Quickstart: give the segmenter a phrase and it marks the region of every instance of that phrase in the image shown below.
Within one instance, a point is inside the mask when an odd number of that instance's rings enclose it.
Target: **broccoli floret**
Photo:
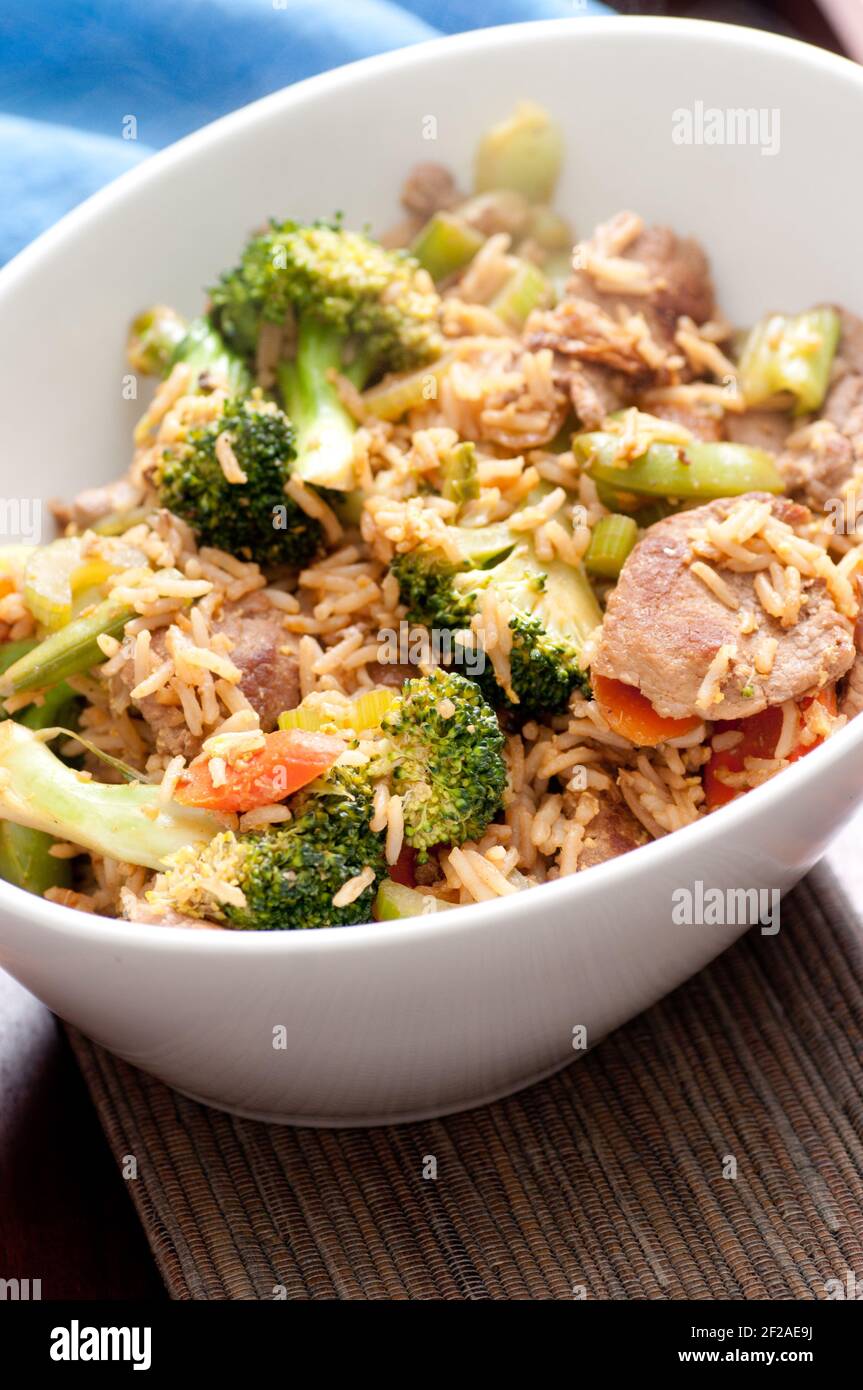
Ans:
[[[393,568],[410,619],[432,628],[455,631],[469,627],[488,588],[510,609],[509,626],[513,639],[510,653],[511,683],[506,690],[497,682],[490,660],[478,680],[487,699],[497,707],[517,707],[520,714],[563,711],[574,687],[589,688],[580,660],[584,641],[602,618],[593,590],[583,570],[558,560],[540,561],[531,543],[513,532],[505,556],[483,568],[456,564],[438,548],[421,546],[394,561]],[[451,528],[452,537],[461,534],[458,528]]]
[[[336,780],[324,782],[294,799],[294,817],[288,824],[238,836],[224,831],[216,815],[171,801],[161,805],[158,786],[138,781],[122,785],[83,781],[53,753],[35,732],[9,719],[0,725],[0,818],[82,846],[98,854],[160,871],[152,890],[153,904],[240,927],[267,930],[342,925],[370,919],[376,879],[385,873],[382,837],[370,830],[371,803],[368,797],[351,793]],[[375,877],[353,903],[336,909],[331,900],[340,888],[369,865]],[[215,878],[230,889],[224,898],[211,890]]]
[[[292,930],[351,925],[370,920],[377,880],[386,873],[382,837],[370,829],[371,803],[364,795],[352,795],[333,782],[297,798],[293,820],[284,825],[238,835],[228,831],[217,836],[202,850],[191,848],[174,855],[166,872],[158,877],[148,898],[155,905],[175,907],[187,915],[203,915],[240,930]],[[369,867],[374,872],[364,890],[349,903],[337,908],[333,902],[341,887]],[[213,895],[213,881],[227,882],[236,892],[219,897]]]
[[[475,683],[457,674],[438,670],[427,677],[406,681],[400,700],[383,719],[381,728],[390,745],[385,758],[392,791],[402,797],[406,841],[425,860],[431,847],[441,844],[457,844],[479,838],[501,807],[507,772],[502,756],[504,738],[495,714]]]
[[[248,368],[205,317],[188,324],[174,311],[159,305],[138,317],[130,331],[129,359],[138,368],[166,375],[178,362],[192,367],[196,377],[191,392],[205,395],[218,385],[232,392],[215,419],[203,423],[192,420],[164,452],[150,475],[160,504],[187,522],[200,542],[268,567],[280,565],[303,566],[322,548],[323,530],[284,490],[295,460],[294,430],[287,416],[252,387]],[[229,481],[218,455],[222,437],[246,481]]]
[[[320,550],[323,538],[320,523],[309,517],[285,491],[295,450],[291,423],[279,408],[253,396],[246,399],[228,400],[216,420],[189,427],[181,438],[164,450],[152,477],[162,505],[188,523],[202,545],[210,545],[266,567],[285,564],[302,567]],[[220,439],[226,442],[246,481],[229,482],[219,458]]]
[[[381,724],[380,751],[365,765],[339,766],[290,799],[291,821],[255,832],[225,832],[215,814],[159,800],[159,787],[149,783],[105,784],[83,780],[55,756],[36,733],[10,720],[0,724],[0,818],[82,846],[97,854],[160,871],[147,897],[154,907],[222,922],[237,929],[286,930],[348,925],[369,920],[377,882],[386,875],[385,834],[371,829],[374,787],[383,779],[402,798],[406,841],[423,861],[432,846],[479,838],[500,808],[507,774],[502,756],[503,737],[494,714],[475,684],[456,674],[439,671],[409,682]],[[368,881],[353,901],[335,906],[333,901],[345,884],[365,871]]]
[[[273,222],[267,232],[249,241],[236,268],[226,274],[211,291],[211,314],[231,349],[250,359],[255,353],[262,324],[293,325],[294,352],[278,369],[279,388],[297,433],[297,473],[304,481],[345,492],[354,486],[352,452],[355,423],[343,405],[331,376],[335,370],[345,375],[360,390],[385,371],[412,367],[434,359],[442,349],[438,328],[439,299],[425,271],[405,252],[387,250],[366,236],[331,223]]]

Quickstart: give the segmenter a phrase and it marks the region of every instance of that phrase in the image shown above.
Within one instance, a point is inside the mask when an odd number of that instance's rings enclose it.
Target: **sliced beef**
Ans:
[[[297,706],[300,696],[299,673],[296,657],[292,653],[279,650],[286,645],[287,638],[280,613],[258,594],[252,594],[238,603],[225,605],[215,630],[227,635],[233,644],[229,659],[244,673],[239,687],[260,716],[262,728],[266,731],[275,729],[279,713]]]
[[[783,449],[787,436],[795,427],[787,413],[775,411],[751,410],[741,414],[727,413],[725,417],[725,433],[728,440],[745,446],[759,448],[777,454]]]
[[[424,222],[438,211],[450,209],[458,202],[460,197],[454,177],[448,168],[438,163],[423,162],[412,167],[401,189],[401,202],[406,211]]]
[[[646,300],[648,321],[668,340],[673,341],[678,318],[686,315],[699,325],[711,318],[715,311],[715,300],[708,260],[699,243],[692,238],[680,238],[668,227],[650,226],[645,228],[624,253],[624,258],[643,263],[658,287]],[[631,299],[627,302],[631,308],[638,308],[638,301]]]
[[[841,330],[835,366],[837,375],[850,371],[859,374],[863,374],[863,319],[839,306]]]
[[[400,690],[406,681],[417,678],[421,673],[418,668],[407,664],[372,662],[365,667],[374,685]]]
[[[863,436],[863,373],[849,372],[844,375],[831,387],[823,406],[822,418],[828,421],[851,440]]]
[[[725,606],[691,570],[690,532],[712,519],[725,519],[735,499],[725,499],[669,517],[652,526],[633,550],[610,597],[592,670],[639,688],[661,714],[669,717],[706,716],[696,701],[710,664],[723,644],[737,648],[721,687],[722,702],[710,706],[709,717],[729,720],[755,714],[767,706],[798,698],[844,675],[855,657],[851,624],[837,610],[822,581],[804,581],[805,600],[797,624],[787,629],[764,613],[754,591],[752,574],[717,570],[745,608],[756,614],[760,624],[753,634],[741,634],[738,613]],[[774,515],[792,525],[800,525],[809,516],[805,509],[783,498],[770,498]],[[759,644],[771,636],[778,642],[772,672],[766,676],[756,673],[754,659]],[[766,494],[749,494],[753,498],[766,499]]]
[[[598,430],[607,416],[632,403],[632,392],[624,375],[593,364],[572,362],[566,383],[575,413],[582,428],[586,430]]]
[[[586,826],[585,838],[578,862],[578,872],[619,856],[648,842],[650,838],[649,834],[623,802],[603,801],[597,814]]]
[[[777,464],[789,493],[818,510],[823,510],[831,499],[836,499],[843,485],[852,475],[855,459],[853,442],[829,420],[823,418],[793,433],[777,459]]]
[[[678,318],[685,315],[699,324],[710,318],[716,309],[708,262],[697,241],[677,237],[669,227],[649,227],[642,229],[617,258],[641,265],[649,291],[645,293],[612,292],[586,268],[576,268],[557,307],[532,314],[526,327],[526,341],[531,348],[551,347],[562,359],[604,369],[608,386],[618,395],[620,390],[608,379],[612,372],[629,380],[629,390],[664,384],[673,379],[665,357],[680,358],[674,339]],[[573,364],[572,401],[581,421],[591,427],[599,420],[598,407],[583,382],[577,379]],[[588,246],[602,256],[615,253],[615,225],[633,224],[632,214],[621,214],[597,230]],[[633,318],[639,315],[647,326],[647,334]],[[598,382],[594,375],[587,385]]]
[[[287,639],[280,613],[259,594],[253,594],[235,603],[225,603],[220,618],[211,623],[211,632],[226,634],[233,644],[229,659],[244,673],[239,687],[260,716],[262,728],[266,731],[274,729],[280,712],[297,706],[300,694],[298,663],[293,653],[282,651]],[[131,702],[130,693],[135,684],[132,640],[127,640],[127,660],[110,680],[111,703],[116,710],[123,710],[133,703],[151,730],[157,752],[193,758],[200,750],[201,739],[190,732],[180,708],[163,704],[153,695]],[[166,652],[166,632],[158,631],[153,634],[152,651],[158,659],[164,659]]]
[[[855,659],[845,678],[840,696],[839,713],[849,719],[860,713],[863,708],[863,620],[858,620],[855,629]]]
[[[660,402],[651,406],[651,414],[688,429],[696,439],[708,442],[715,442],[721,440],[724,434],[722,412],[705,405],[677,405]]]
[[[51,509],[59,525],[65,527],[72,523],[80,532],[92,526],[101,519],[113,513],[129,511],[138,506],[143,500],[143,487],[124,477],[102,486],[90,488],[82,492],[70,503],[60,501],[52,502]]]

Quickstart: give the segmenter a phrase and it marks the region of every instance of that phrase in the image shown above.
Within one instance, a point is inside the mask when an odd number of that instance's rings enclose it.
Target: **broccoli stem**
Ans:
[[[0,727],[0,816],[21,826],[78,844],[98,854],[155,869],[163,868],[166,857],[191,844],[208,842],[221,828],[215,815],[170,803],[160,806],[158,786],[143,782],[118,785],[85,780],[53,754],[39,734],[10,719]]]
[[[156,306],[141,315],[133,322],[129,338],[128,355],[132,366],[143,373],[167,376],[172,368],[179,363],[189,365],[198,376],[210,372],[226,380],[231,395],[246,395],[252,387],[251,376],[241,358],[227,347],[221,336],[207,317],[202,316],[188,322],[173,310],[162,306]]]
[[[285,409],[295,428],[297,457],[292,472],[306,483],[341,491],[349,491],[354,487],[353,444],[357,424],[342,403],[332,377],[333,371],[345,375],[361,390],[370,372],[370,365],[360,357],[348,367],[343,362],[344,337],[340,332],[306,314],[299,319],[295,359],[280,364],[276,374]]]
[[[71,883],[71,865],[69,860],[60,859],[51,854],[54,837],[41,830],[17,824],[9,819],[0,822],[0,878],[41,897],[49,887],[68,887]],[[32,730],[48,728],[62,720],[62,714],[77,700],[74,693],[66,684],[60,684],[47,694],[41,705],[29,707],[20,721]],[[5,648],[0,653],[0,662],[7,654]]]

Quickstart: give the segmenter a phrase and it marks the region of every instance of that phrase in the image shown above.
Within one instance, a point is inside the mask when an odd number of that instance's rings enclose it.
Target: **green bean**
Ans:
[[[636,543],[638,534],[638,525],[632,517],[619,514],[610,514],[601,518],[594,527],[584,563],[589,573],[603,579],[617,579],[626,559]]]
[[[435,282],[440,282],[462,269],[472,260],[484,243],[484,237],[460,218],[448,212],[436,212],[420,231],[410,246],[411,253],[428,272]]]
[[[0,677],[0,696],[6,697],[20,692],[50,687],[105,660],[97,639],[100,635],[121,636],[126,623],[135,616],[135,609],[107,598],[88,614],[74,620],[39,643],[7,669]]]
[[[69,887],[71,882],[71,861],[57,858],[49,852],[55,839],[47,833],[4,820],[0,824],[0,877],[13,885],[42,897],[49,887]]]
[[[596,432],[574,436],[573,451],[593,479],[623,492],[653,497],[711,500],[756,491],[782,494],[784,483],[768,451],[733,443],[692,441],[685,444],[654,443],[628,465],[622,461],[620,435]]]
[[[552,199],[563,163],[564,145],[562,130],[546,110],[532,102],[524,101],[518,104],[512,116],[491,128],[480,141],[475,160],[475,190],[479,193],[499,189],[509,189],[521,194],[531,203],[548,204]]]
[[[788,394],[795,398],[794,413],[799,415],[819,410],[826,393],[832,364],[840,334],[840,320],[836,309],[825,306],[795,316],[771,315],[760,321],[751,331],[743,349],[739,364],[739,387],[747,406],[752,407]]]
[[[499,292],[492,300],[489,307],[511,328],[521,329],[532,311],[537,308],[547,307],[553,302],[554,292],[550,282],[536,265],[522,260]]]

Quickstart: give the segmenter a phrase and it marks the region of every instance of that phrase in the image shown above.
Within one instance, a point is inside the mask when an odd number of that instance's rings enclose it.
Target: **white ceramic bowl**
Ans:
[[[130,173],[61,222],[0,274],[0,449],[4,495],[68,496],[125,468],[136,404],[123,401],[125,325],[135,311],[157,299],[194,311],[206,283],[233,258],[248,229],[272,213],[312,216],[343,209],[351,223],[384,225],[395,216],[399,181],[413,162],[433,157],[465,177],[477,135],[522,96],[544,102],[565,125],[568,153],[560,201],[581,232],[625,205],[702,238],[711,255],[723,309],[744,323],[768,309],[835,299],[863,312],[860,245],[863,193],[853,173],[863,165],[863,72],[841,59],[767,34],[694,22],[607,19],[551,22],[481,31],[378,58],[300,84],[216,123]],[[583,1024],[589,1045],[668,991],[718,954],[743,928],[673,925],[672,892],[697,881],[722,888],[791,886],[863,797],[863,719],[780,777],[704,822],[582,875],[508,900],[414,922],[289,934],[209,932],[116,923],[47,904],[0,883],[0,962],[55,1011],[117,1054],[195,1097],[252,1116],[306,1124],[362,1124],[430,1116],[492,1099],[541,1078],[574,1058],[573,1030]],[[776,155],[750,147],[673,143],[673,112],[708,107],[779,110],[781,141]]]

